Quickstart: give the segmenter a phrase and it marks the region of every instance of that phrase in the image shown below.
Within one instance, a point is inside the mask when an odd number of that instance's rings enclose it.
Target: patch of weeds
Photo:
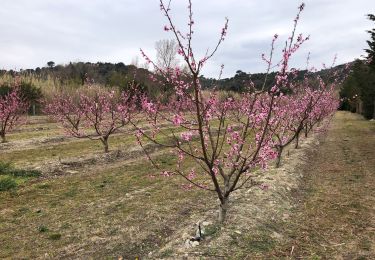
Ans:
[[[371,246],[372,244],[370,240],[366,238],[363,238],[360,243],[360,245],[359,245],[361,249],[368,251],[372,250],[371,249]]]
[[[25,207],[22,207],[18,209],[13,215],[15,217],[19,217],[23,215],[29,211],[29,208]]]
[[[60,233],[53,233],[51,234],[47,237],[51,240],[60,240],[62,236]]]
[[[41,174],[41,172],[36,170],[29,170],[17,169],[13,167],[10,163],[6,162],[0,162],[0,175],[6,175],[14,177],[39,177]]]
[[[255,240],[251,241],[250,246],[254,251],[263,252],[261,251],[266,251],[273,247],[274,243],[274,241],[269,239],[263,239],[259,240]]]
[[[51,188],[51,185],[46,183],[42,183],[44,184],[40,184],[36,186],[37,188],[42,189],[47,189]]]
[[[48,227],[47,227],[43,225],[42,225],[38,227],[38,231],[41,233],[44,233],[48,231],[49,230]]]
[[[36,170],[31,170],[15,169],[11,169],[7,174],[12,176],[15,177],[37,177],[41,176],[41,172]]]
[[[17,187],[17,183],[10,177],[8,177],[0,179],[0,191],[7,191],[15,189]]]
[[[250,236],[236,237],[238,238],[236,238],[240,245],[246,247],[249,252],[266,252],[272,249],[275,245],[275,241],[269,236],[265,234],[261,234],[257,235],[258,234],[254,234]]]
[[[172,159],[174,158],[171,158],[167,156],[164,158],[159,159],[160,163],[164,165],[170,166],[175,164],[174,160]]]
[[[204,232],[204,236],[207,237],[213,237],[217,235],[219,230],[220,230],[220,227],[217,225],[207,225],[209,226],[205,227]]]
[[[318,190],[317,189],[311,186],[309,186],[305,188],[305,192],[309,194],[313,194],[314,193]]]
[[[167,249],[163,251],[162,251],[160,255],[159,254],[159,258],[163,258],[162,259],[167,257],[171,257],[173,254],[173,250],[171,249]]]
[[[59,205],[59,201],[53,201],[49,203],[50,207],[53,208],[57,207]]]
[[[321,257],[317,255],[313,254],[315,255],[310,256],[310,258],[308,259],[313,260],[321,260]]]
[[[18,212],[22,214],[23,214],[29,211],[29,208],[25,207],[22,207],[18,209]]]
[[[97,187],[103,188],[110,182],[107,180],[103,180],[102,183],[100,183]]]
[[[118,204],[112,205],[109,207],[108,208],[105,213],[106,215],[110,215],[122,209],[125,206],[121,203],[116,203]]]
[[[67,229],[72,227],[73,226],[69,223],[65,223],[60,227],[63,229]]]
[[[65,197],[73,197],[77,195],[78,193],[78,192],[77,188],[73,187],[75,188],[72,188],[68,191],[63,194]]]
[[[6,174],[6,172],[8,172],[11,168],[11,164],[9,163],[4,162],[0,162],[0,174]]]
[[[118,232],[118,228],[113,228],[108,231],[108,235],[113,236],[117,234]]]
[[[357,209],[361,209],[362,207],[361,203],[358,201],[353,201],[348,205],[350,208]]]
[[[107,186],[108,186],[108,184],[114,183],[114,181],[112,177],[108,177],[103,180],[97,185],[96,184],[96,188],[103,188]]]

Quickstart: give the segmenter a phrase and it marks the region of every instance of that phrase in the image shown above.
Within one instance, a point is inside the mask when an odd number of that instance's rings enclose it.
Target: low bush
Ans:
[[[0,179],[0,191],[7,191],[13,189],[17,187],[17,182],[16,184],[15,180],[10,177],[8,177]]]

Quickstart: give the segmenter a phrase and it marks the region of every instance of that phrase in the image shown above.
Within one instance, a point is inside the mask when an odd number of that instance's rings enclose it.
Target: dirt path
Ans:
[[[290,239],[284,244],[275,248],[271,255],[278,257],[286,257],[296,259],[375,259],[375,122],[369,122],[352,113],[338,112],[335,116],[329,131],[318,150],[310,155],[310,162],[304,170],[304,188],[299,194],[300,205],[295,213],[294,220],[284,229]]]

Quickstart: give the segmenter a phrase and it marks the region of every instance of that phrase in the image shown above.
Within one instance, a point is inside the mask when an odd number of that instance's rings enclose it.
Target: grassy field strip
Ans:
[[[90,140],[84,139],[79,139],[66,135],[63,128],[60,127],[53,130],[48,129],[29,131],[22,131],[9,134],[7,138],[9,142],[5,143],[0,143],[0,154],[15,151],[30,149],[40,149],[44,147],[58,146],[64,143],[75,142],[87,142]],[[110,137],[110,142],[113,137],[125,135],[133,136],[135,129],[129,125],[127,128],[121,129]],[[171,124],[167,123],[162,124],[160,129],[165,130],[171,128]],[[146,132],[150,127],[146,125],[141,125]]]
[[[272,167],[262,176],[257,179],[269,185],[269,192],[254,188],[235,193],[229,213],[232,216],[224,229],[212,228],[210,238],[197,249],[183,249],[183,238],[194,233],[194,223],[203,219],[215,220],[217,205],[215,194],[193,189],[186,193],[180,186],[187,183],[177,176],[172,178],[156,177],[161,170],[173,168],[175,164],[175,156],[165,149],[151,150],[152,154],[162,169],[156,170],[142,155],[125,159],[121,158],[110,161],[96,161],[66,168],[75,170],[74,174],[63,174],[56,178],[41,178],[23,183],[14,191],[0,193],[0,242],[2,246],[0,258],[63,258],[107,258],[123,256],[130,260],[138,256],[147,256],[151,252],[154,257],[181,257],[187,253],[191,256],[228,257],[232,256],[242,259],[250,256],[259,257],[271,250],[283,239],[282,224],[290,219],[289,215],[293,204],[290,193],[298,187],[299,180],[298,165],[307,163],[304,153],[313,146],[313,138],[301,142],[301,149],[291,150],[290,155],[286,157],[282,168],[276,170]],[[101,153],[101,147],[90,141],[77,141],[69,143],[72,149],[63,143],[53,147],[64,155],[63,160],[69,160],[83,154],[89,158]],[[52,150],[40,149],[17,151],[0,154],[12,156],[21,165],[26,165],[28,161],[36,157],[40,166],[55,156],[49,154]],[[133,147],[132,141],[119,134],[112,139],[118,146],[121,141],[125,148]],[[193,162],[189,160],[182,166],[187,169],[193,167]]]
[[[275,168],[272,163],[266,171],[254,172],[254,180],[267,185],[268,189],[264,191],[257,187],[250,188],[246,187],[234,193],[231,198],[231,205],[228,213],[230,216],[225,225],[225,227],[209,226],[208,233],[208,238],[197,248],[185,248],[183,238],[186,233],[192,234],[192,226],[186,226],[179,232],[174,233],[167,243],[161,249],[154,253],[155,256],[161,258],[168,257],[171,259],[180,259],[187,256],[193,259],[207,258],[208,259],[273,259],[267,257],[267,252],[273,249],[276,245],[284,240],[283,232],[281,228],[282,224],[292,220],[290,216],[295,204],[292,194],[298,189],[303,175],[300,171],[301,166],[309,163],[307,155],[308,152],[317,148],[316,136],[310,136],[308,139],[302,138],[300,144],[300,149],[292,149],[293,145],[289,146],[290,152],[285,155],[283,162],[280,168]],[[204,215],[200,216],[201,220],[208,219],[215,222],[217,212],[215,207],[211,209],[207,209]]]
[[[282,258],[289,257],[295,259],[375,259],[375,210],[374,206],[375,190],[375,122],[367,121],[357,114],[346,112],[338,112],[322,145],[317,152],[309,156],[314,159],[302,169],[305,173],[304,184],[296,195],[301,202],[292,215],[294,220],[280,227],[283,231],[286,239],[267,254],[269,258]]]
[[[202,202],[198,192],[194,191],[187,193],[178,188],[181,181],[178,177],[171,183],[163,178],[151,179],[147,176],[156,171],[142,161],[114,169],[87,175],[77,175],[67,176],[62,179],[51,179],[25,187],[13,195],[5,194],[0,194],[2,203],[1,210],[0,239],[3,243],[5,250],[1,252],[0,257],[14,256],[34,257],[53,252],[49,257],[79,255],[78,251],[68,252],[72,249],[85,248],[85,254],[95,253],[95,248],[99,245],[103,248],[101,256],[116,255],[116,249],[119,255],[125,255],[141,253],[156,247],[179,225],[188,220],[192,210],[197,210]],[[162,155],[160,163],[170,164],[172,159]],[[22,246],[11,239],[16,237],[26,243]],[[180,218],[185,215],[187,219]],[[180,199],[175,201],[176,196]],[[39,238],[34,241],[33,237]]]

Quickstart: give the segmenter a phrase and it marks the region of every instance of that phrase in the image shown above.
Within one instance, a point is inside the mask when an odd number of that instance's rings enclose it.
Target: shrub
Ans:
[[[38,231],[41,233],[47,232],[48,231],[48,227],[47,227],[43,225],[42,225],[38,227]]]
[[[17,186],[16,182],[11,178],[9,177],[5,177],[7,178],[0,179],[0,191],[6,191],[16,188]]]

